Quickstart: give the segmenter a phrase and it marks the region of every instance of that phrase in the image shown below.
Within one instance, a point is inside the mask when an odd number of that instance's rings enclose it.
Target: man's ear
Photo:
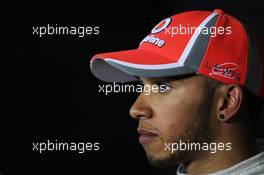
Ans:
[[[235,84],[230,84],[226,85],[222,85],[219,89],[219,91],[220,97],[217,105],[218,111],[218,116],[222,115],[222,118],[224,118],[220,121],[224,122],[228,121],[233,118],[234,115],[238,113],[240,106],[241,108],[243,97],[243,91],[241,87],[239,85]]]

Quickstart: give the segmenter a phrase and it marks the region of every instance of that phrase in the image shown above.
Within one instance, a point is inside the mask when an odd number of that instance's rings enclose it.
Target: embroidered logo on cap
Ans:
[[[212,75],[217,75],[227,78],[232,79],[236,79],[234,80],[240,81],[240,75],[238,71],[238,67],[240,67],[235,63],[224,63],[222,64],[217,64],[213,66],[212,71],[213,72],[209,73],[210,77]]]
[[[147,43],[152,44],[156,46],[161,47],[165,44],[165,41],[159,38],[154,36],[155,35],[149,35],[145,37],[140,43],[141,46],[141,44],[146,42]],[[155,34],[160,32],[164,30],[171,22],[171,18],[167,18],[163,20],[158,24],[151,30],[151,34]]]
[[[154,34],[158,33],[162,31],[170,24],[171,20],[171,18],[167,18],[163,20],[158,24],[151,30],[151,33]]]

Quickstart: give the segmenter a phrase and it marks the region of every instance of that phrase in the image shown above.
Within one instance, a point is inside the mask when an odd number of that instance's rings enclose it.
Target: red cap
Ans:
[[[91,59],[90,64],[92,73],[98,78],[104,81],[113,82],[124,82],[137,80],[137,77],[146,77],[150,78],[159,77],[167,77],[195,73],[200,74],[219,81],[223,83],[236,83],[245,87],[256,95],[264,97],[264,88],[263,71],[264,67],[263,52],[257,45],[252,35],[246,31],[242,24],[238,20],[218,9],[212,12],[206,11],[191,11],[178,14],[163,20],[152,29],[150,34],[143,39],[137,49],[117,52],[97,54]]]

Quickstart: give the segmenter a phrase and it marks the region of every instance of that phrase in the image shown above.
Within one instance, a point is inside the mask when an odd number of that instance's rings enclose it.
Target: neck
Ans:
[[[223,151],[223,147],[221,147],[221,152],[218,148],[215,153],[211,153],[210,148],[209,146],[209,151],[202,151],[196,154],[194,158],[185,165],[185,169],[186,173],[191,174],[206,174],[215,172],[226,169],[242,161],[251,157],[257,153],[257,150],[256,145],[254,139],[249,138],[247,139],[243,139],[238,140],[236,139],[244,136],[242,133],[241,135],[233,138],[237,138],[235,139],[224,139],[217,141],[211,142],[216,144],[223,143],[225,146]],[[231,148],[228,152],[226,145],[227,143],[231,143],[230,146]]]

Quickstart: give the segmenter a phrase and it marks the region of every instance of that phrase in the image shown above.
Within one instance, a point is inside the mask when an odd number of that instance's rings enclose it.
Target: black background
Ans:
[[[222,9],[229,14],[234,16],[252,28],[263,40],[264,36],[263,27],[264,9],[260,1],[189,1],[145,1],[141,0],[125,1],[109,1],[95,0],[97,1],[78,2],[74,1],[64,2],[47,2],[15,3],[10,5],[4,17],[8,17],[9,43],[11,40],[11,51],[6,60],[10,61],[4,74],[7,78],[8,92],[3,91],[8,97],[4,103],[11,107],[2,106],[8,112],[2,117],[1,136],[2,134],[0,171],[4,174],[129,174],[174,174],[176,169],[154,169],[148,163],[144,152],[138,141],[138,137],[136,132],[137,122],[130,118],[128,111],[133,102],[136,98],[137,94],[111,94],[107,96],[99,92],[98,83],[103,84],[92,76],[89,67],[89,60],[96,53],[136,48],[140,42],[159,21],[174,14],[189,10],[205,10]],[[100,151],[81,154],[70,152],[48,152],[40,154],[32,150],[32,142],[44,142],[48,139],[53,140],[74,142],[100,142]],[[100,26],[100,34],[88,36],[81,38],[77,36],[56,35],[39,37],[32,34],[34,26],[45,26],[49,24],[55,24],[69,26]]]

